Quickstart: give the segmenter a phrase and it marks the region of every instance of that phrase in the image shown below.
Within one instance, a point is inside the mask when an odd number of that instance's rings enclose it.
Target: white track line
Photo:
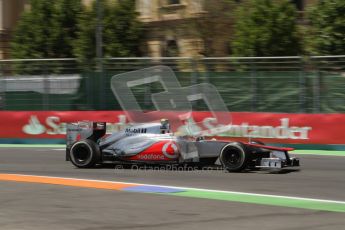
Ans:
[[[82,181],[99,182],[114,183],[119,183],[131,185],[153,186],[157,186],[167,188],[171,188],[185,190],[196,190],[202,192],[214,192],[232,194],[242,195],[257,196],[265,197],[278,198],[291,199],[305,201],[311,201],[328,203],[341,204],[345,204],[345,201],[332,200],[322,199],[309,198],[292,196],[285,196],[279,195],[265,194],[253,193],[241,192],[233,191],[219,190],[207,189],[190,187],[168,186],[167,185],[149,184],[136,183],[117,181],[108,181],[102,180],[86,179],[76,178],[64,177],[42,176],[35,175],[15,174],[6,174],[9,175],[30,176],[43,178],[58,179],[68,179]]]

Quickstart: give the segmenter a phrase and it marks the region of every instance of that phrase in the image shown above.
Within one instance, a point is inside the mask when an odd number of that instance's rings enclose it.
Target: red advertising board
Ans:
[[[220,139],[240,139],[244,140],[249,138],[258,139],[268,143],[314,144],[345,144],[345,135],[342,134],[345,129],[345,114],[302,114],[270,113],[231,112],[232,122],[230,129],[216,137]],[[65,138],[65,129],[66,123],[85,120],[96,121],[104,121],[108,123],[109,131],[115,131],[123,129],[129,121],[123,111],[17,111],[4,111],[0,113],[0,138],[19,138],[28,139],[33,138],[37,139],[41,138],[48,139],[61,139]],[[206,112],[193,112],[193,118],[197,125],[210,126],[210,113]],[[175,127],[175,131],[181,131],[183,127]],[[164,111],[161,116],[164,117]]]

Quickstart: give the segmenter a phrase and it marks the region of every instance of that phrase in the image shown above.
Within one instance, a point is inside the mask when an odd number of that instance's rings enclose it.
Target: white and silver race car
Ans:
[[[133,125],[123,130],[106,136],[106,122],[87,122],[69,123],[67,126],[67,136],[66,159],[79,168],[88,168],[100,164],[110,163],[117,164],[167,164],[211,166],[219,164],[226,170],[230,172],[237,172],[249,169],[265,168],[272,169],[278,169],[299,166],[299,159],[290,157],[288,152],[294,150],[291,148],[286,148],[267,146],[262,143],[253,141],[247,143],[241,142],[218,141],[213,139],[207,140],[202,137],[176,136],[170,132],[168,122],[162,122]]]

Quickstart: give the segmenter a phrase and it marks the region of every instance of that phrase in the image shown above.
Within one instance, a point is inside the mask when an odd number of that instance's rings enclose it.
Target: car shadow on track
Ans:
[[[298,172],[302,170],[300,169],[279,169],[281,170],[273,171],[269,171],[269,174],[287,174],[295,172]]]

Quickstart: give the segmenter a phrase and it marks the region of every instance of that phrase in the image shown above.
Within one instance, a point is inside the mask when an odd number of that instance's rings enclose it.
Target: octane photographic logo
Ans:
[[[212,84],[206,83],[198,84],[187,87],[182,87],[175,74],[172,69],[166,66],[155,66],[152,67],[125,73],[114,75],[111,80],[111,88],[121,107],[126,114],[131,123],[145,123],[154,122],[162,118],[168,119],[172,125],[172,128],[184,135],[215,135],[226,131],[231,128],[231,116],[223,100],[217,90]],[[151,99],[156,111],[145,112],[140,106],[135,96],[132,91],[133,87],[146,85],[152,83],[160,83],[165,91],[151,94]],[[203,100],[212,115],[209,119],[208,125],[198,121],[193,118],[192,107],[192,103],[196,103],[199,100]],[[178,126],[180,130],[176,130]]]

